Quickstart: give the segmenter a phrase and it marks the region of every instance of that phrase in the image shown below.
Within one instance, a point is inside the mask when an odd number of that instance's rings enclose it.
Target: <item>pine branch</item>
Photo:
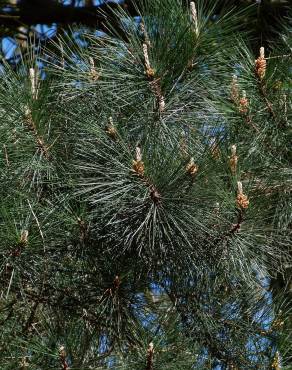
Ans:
[[[153,365],[154,365],[153,361],[154,353],[154,347],[152,341],[149,345],[147,352],[147,361],[145,370],[153,370]]]
[[[50,24],[54,23],[63,24],[81,23],[88,26],[97,26],[99,30],[107,31],[106,20],[111,19],[112,26],[116,28],[120,28],[120,20],[115,16],[115,12],[119,9],[120,5],[115,2],[107,2],[97,6],[76,7],[71,5],[64,5],[57,1],[53,0],[21,0],[17,9],[13,9],[9,14],[0,14],[1,22],[2,25],[8,27],[17,27],[20,25],[24,25],[29,26],[39,24]],[[138,16],[135,3],[131,0],[127,1],[124,1],[122,5],[132,16]]]
[[[44,141],[43,137],[40,135],[39,134],[35,124],[33,120],[31,112],[29,108],[28,107],[25,113],[25,118],[27,126],[32,133],[35,138],[36,144],[40,149],[46,159],[50,159],[49,148]]]

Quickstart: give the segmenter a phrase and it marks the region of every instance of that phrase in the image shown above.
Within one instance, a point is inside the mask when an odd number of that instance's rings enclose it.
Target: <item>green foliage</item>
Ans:
[[[142,6],[143,19],[134,21],[121,9],[125,29],[121,39],[114,30],[100,37],[84,33],[82,46],[69,35],[55,42],[56,55],[46,51],[23,63],[16,72],[5,66],[0,85],[1,159],[0,265],[1,281],[0,310],[0,364],[3,369],[27,368],[94,369],[279,369],[274,365],[278,350],[283,364],[289,364],[291,353],[286,344],[290,339],[289,306],[282,296],[276,297],[269,289],[270,279],[284,271],[289,261],[289,243],[291,239],[291,160],[289,143],[291,139],[291,100],[289,74],[291,67],[290,29],[283,29],[283,45],[275,47],[275,54],[265,55],[264,76],[256,69],[255,58],[247,46],[248,35],[240,31],[240,19],[248,13],[229,11],[219,17],[214,15],[214,7],[199,3],[197,23],[188,10],[177,0],[149,1]],[[44,80],[40,78],[36,63],[43,63]]]

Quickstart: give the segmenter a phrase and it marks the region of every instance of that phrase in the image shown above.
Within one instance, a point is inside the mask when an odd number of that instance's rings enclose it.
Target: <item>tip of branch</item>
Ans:
[[[243,189],[242,182],[238,181],[237,184],[238,190],[238,194],[242,194],[243,193]]]

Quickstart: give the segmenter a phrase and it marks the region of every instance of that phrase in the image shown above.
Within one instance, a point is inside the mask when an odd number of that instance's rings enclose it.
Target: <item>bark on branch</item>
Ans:
[[[29,26],[39,24],[50,24],[54,23],[66,25],[74,23],[97,27],[102,30],[106,30],[105,22],[109,21],[113,24],[119,25],[120,23],[114,12],[122,6],[132,16],[138,15],[136,7],[133,0],[125,0],[121,5],[113,2],[109,2],[96,6],[91,5],[82,7],[75,7],[72,5],[63,5],[55,0],[21,0],[17,7],[12,9],[8,15],[4,10],[0,14],[1,25],[9,27],[24,25]]]

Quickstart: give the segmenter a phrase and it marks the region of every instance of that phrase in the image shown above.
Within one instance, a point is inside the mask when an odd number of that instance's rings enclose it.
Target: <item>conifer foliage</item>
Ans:
[[[255,56],[250,52],[248,35],[240,30],[240,21],[248,11],[227,10],[216,16],[212,2],[191,2],[187,8],[180,0],[145,0],[139,10],[141,17],[133,19],[121,8],[116,15],[124,21],[122,37],[107,23],[108,33],[98,36],[84,30],[81,41],[74,40],[74,33],[60,39],[48,49],[23,61],[16,71],[5,65],[1,74],[0,94],[1,166],[0,251],[0,369],[101,369],[154,370],[167,369],[287,369],[291,360],[289,322],[289,305],[282,295],[270,292],[270,280],[289,265],[291,234],[291,91],[291,27],[283,25],[280,44],[270,46],[268,51],[262,47]]]

